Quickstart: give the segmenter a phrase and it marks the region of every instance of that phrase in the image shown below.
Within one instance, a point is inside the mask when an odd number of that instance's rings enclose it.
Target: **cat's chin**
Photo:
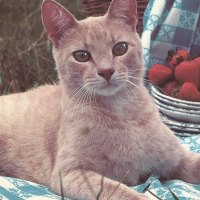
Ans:
[[[107,86],[99,88],[96,90],[96,94],[100,95],[101,96],[112,96],[119,92],[121,88],[120,86],[108,85]]]

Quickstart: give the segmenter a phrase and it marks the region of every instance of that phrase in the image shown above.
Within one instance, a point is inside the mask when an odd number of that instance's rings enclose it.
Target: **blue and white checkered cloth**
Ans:
[[[176,47],[185,49],[190,51],[192,57],[197,57],[200,53],[200,0],[150,0],[144,15],[144,19],[143,23],[144,25],[144,30],[142,36],[143,51],[146,69],[156,63],[165,63],[165,58],[167,58],[168,50],[175,50]]]

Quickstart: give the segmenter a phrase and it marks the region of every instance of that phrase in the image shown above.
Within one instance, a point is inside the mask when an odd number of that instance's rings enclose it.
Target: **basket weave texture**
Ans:
[[[82,0],[82,3],[84,8],[87,15],[88,16],[99,16],[104,15],[107,11],[109,7],[111,0]],[[148,3],[148,0],[139,0],[137,1],[138,9],[138,21],[137,30],[139,34],[141,34],[143,29],[143,17],[145,9]]]

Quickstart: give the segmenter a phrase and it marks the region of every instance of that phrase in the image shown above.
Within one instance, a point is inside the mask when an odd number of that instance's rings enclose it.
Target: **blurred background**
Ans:
[[[54,62],[52,58],[51,47],[51,43],[48,41],[42,25],[40,10],[42,0],[26,1],[28,0],[0,0],[0,95],[28,90],[30,88],[45,84],[53,83],[57,81],[57,75]],[[79,19],[85,18],[85,14],[80,0],[56,0],[66,7]]]

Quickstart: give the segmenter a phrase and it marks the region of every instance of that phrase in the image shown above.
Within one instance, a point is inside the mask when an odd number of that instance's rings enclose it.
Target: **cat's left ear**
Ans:
[[[71,28],[77,25],[78,23],[77,21],[71,13],[61,5],[55,1],[53,0],[44,0],[42,6],[42,16],[43,24],[47,34],[48,38],[49,39],[53,42],[54,46],[58,46],[60,39],[62,39],[63,36],[66,31]]]
[[[108,18],[111,18],[123,20],[126,24],[130,25],[134,30],[136,29],[137,21],[137,4],[136,0],[112,0],[112,1],[108,10],[107,15]]]

